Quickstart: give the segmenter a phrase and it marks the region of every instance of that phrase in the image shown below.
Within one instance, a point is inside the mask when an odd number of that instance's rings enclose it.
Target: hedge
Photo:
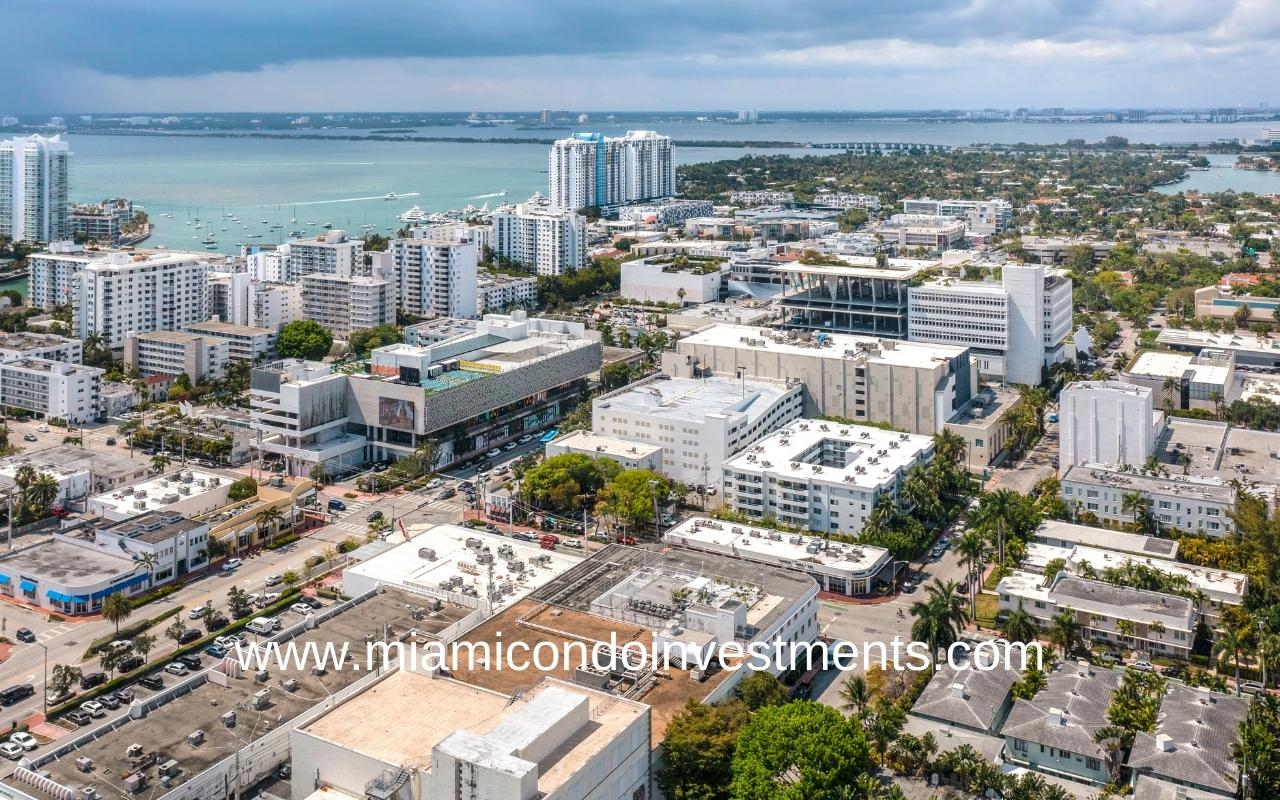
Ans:
[[[182,606],[176,606],[152,618],[146,618],[122,627],[117,631],[92,641],[81,660],[88,660],[97,654],[102,648],[115,641],[119,640],[130,639],[182,611]]]
[[[301,592],[299,588],[292,588],[283,592],[280,600],[240,620],[234,620],[229,624],[177,649],[164,657],[165,665],[186,654],[201,650],[216,638],[242,629],[253,619],[260,616],[270,616],[282,611],[294,602]],[[161,667],[159,659],[148,663],[131,672],[120,675],[85,693],[78,695],[48,710],[47,717],[52,718],[73,710],[83,703],[114,691],[124,685],[132,682]],[[168,616],[181,611],[182,607],[176,607],[163,616]]]

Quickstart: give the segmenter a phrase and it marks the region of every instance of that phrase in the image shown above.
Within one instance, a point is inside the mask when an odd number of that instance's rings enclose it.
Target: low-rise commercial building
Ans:
[[[1080,577],[1063,571],[1052,577],[1028,572],[1016,571],[1001,580],[997,586],[1000,610],[1011,611],[1021,608],[1027,611],[1041,629],[1048,629],[1056,615],[1067,610],[1074,615],[1084,638],[1106,644],[1180,658],[1189,657],[1193,645],[1198,615],[1193,603],[1185,597],[1132,588]]]
[[[1235,381],[1235,357],[1230,351],[1214,351],[1205,349],[1198,356],[1186,353],[1148,350],[1141,351],[1120,376],[1121,381],[1150,387],[1164,409],[1196,409],[1213,410],[1233,393]]]
[[[1011,411],[1021,402],[1017,391],[1006,387],[987,387],[982,389],[966,404],[944,423],[944,429],[961,437],[965,444],[963,464],[970,472],[981,473],[994,465],[1014,441]]]
[[[929,437],[811,419],[800,419],[724,462],[724,498],[727,506],[756,520],[774,516],[785,525],[820,532],[858,533],[877,502],[884,496],[895,502],[911,467],[927,464],[933,458],[933,444]]]
[[[933,434],[969,402],[976,392],[977,376],[965,347],[912,343],[871,337],[803,332],[781,332],[763,328],[718,324],[678,340],[675,351],[662,353],[663,372],[676,377],[721,376],[727,378],[801,383],[805,416],[841,417],[858,422],[883,422],[912,433]]]
[[[153,584],[159,584],[204,567],[208,560],[209,523],[197,521],[171,510],[152,510],[117,522],[92,526],[93,541],[96,547],[124,554],[135,560],[150,562],[149,570]]]
[[[158,331],[126,337],[124,351],[124,363],[143,376],[158,375],[176,376],[184,373],[193,384],[222,376],[229,358],[229,343],[224,339],[211,336],[173,331]]]
[[[87,510],[111,521],[120,521],[149,512],[171,512],[193,517],[228,505],[228,495],[232,479],[226,476],[192,469],[180,469],[172,473],[162,475],[113,491],[92,496],[88,499]]]
[[[802,415],[803,402],[800,386],[711,377],[700,379],[653,379],[595,399],[592,406],[593,433],[663,448],[661,473],[674,480],[695,486],[715,486],[721,482],[721,462]]]
[[[1280,367],[1280,340],[1269,337],[1261,337],[1251,332],[1239,330],[1222,333],[1174,328],[1165,328],[1158,333],[1156,341],[1158,345],[1177,351],[1199,354],[1206,350],[1231,352],[1234,356],[1237,367],[1244,366],[1272,368]]]
[[[11,473],[18,467],[28,463],[38,470],[51,471],[55,474],[83,475],[92,477],[92,491],[100,492],[135,483],[145,478],[150,472],[149,462],[129,458],[127,453],[87,449],[77,445],[61,444],[50,448],[28,452],[0,459],[0,470]],[[71,486],[77,488],[72,497],[84,497],[84,491],[74,481]]]
[[[72,535],[54,534],[35,543],[0,556],[0,596],[62,615],[82,615],[100,611],[105,598],[118,592],[131,597],[146,591],[151,579],[143,566],[128,555],[93,543]]]
[[[698,305],[688,306],[678,311],[674,311],[666,315],[667,329],[682,334],[692,332],[716,324],[725,324],[743,326],[756,326],[763,325],[776,315],[776,310],[766,304],[739,302],[731,303],[711,302]]]
[[[134,218],[135,214],[131,200],[117,198],[91,204],[71,204],[67,210],[67,224],[73,240],[97,242],[113,245],[120,244],[122,231]]]
[[[966,235],[966,227],[964,223],[953,218],[918,214],[895,214],[890,220],[877,226],[875,232],[881,239],[894,245],[898,253],[908,253],[922,250],[935,255],[962,246]]]
[[[1195,316],[1213,318],[1221,320],[1239,320],[1243,310],[1244,324],[1238,327],[1245,327],[1249,324],[1259,322],[1270,324],[1276,321],[1276,309],[1280,307],[1280,298],[1256,296],[1249,294],[1238,294],[1231,290],[1216,285],[1195,290],[1194,296]]]
[[[622,265],[620,296],[627,299],[649,302],[658,302],[681,306],[686,303],[699,304],[718,300],[728,267],[721,259],[692,257],[678,256],[657,256],[628,261]]]
[[[834,542],[830,540],[701,517],[692,517],[666,532],[663,538],[668,544],[800,572],[810,575],[824,591],[851,596],[869,594],[878,584],[892,583],[893,558],[887,549],[869,545]]]
[[[619,464],[625,469],[642,469],[662,473],[664,448],[658,445],[641,443],[585,431],[574,431],[558,437],[544,446],[547,457],[571,453],[587,455],[593,458],[606,458]]]
[[[1113,241],[1076,238],[1026,236],[1019,240],[1024,257],[1030,262],[1048,265],[1059,265],[1064,264],[1073,250],[1088,250],[1094,263],[1101,262],[1117,244]]]

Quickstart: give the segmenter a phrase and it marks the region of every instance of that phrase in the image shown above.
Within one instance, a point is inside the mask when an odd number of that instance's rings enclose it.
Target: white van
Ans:
[[[272,633],[279,627],[279,623],[277,619],[273,617],[256,617],[249,622],[246,626],[246,630],[259,635],[268,635]]]

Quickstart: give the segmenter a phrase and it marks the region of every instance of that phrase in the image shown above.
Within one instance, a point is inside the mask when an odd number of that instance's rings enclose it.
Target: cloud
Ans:
[[[186,0],[178,3],[17,0],[7,12],[14,59],[28,67],[26,80],[0,86],[0,102],[6,110],[170,110],[523,109],[545,106],[603,109],[736,107],[746,103],[758,108],[956,107],[1008,104],[1135,105],[1168,94],[1171,79],[1182,82],[1185,105],[1221,104],[1226,87],[1262,92],[1261,84],[1240,86],[1240,76],[1275,74],[1280,66],[1280,4],[1270,0],[896,0],[779,2],[775,0],[654,0],[640,5],[581,0],[444,0],[420,3],[335,0]]]

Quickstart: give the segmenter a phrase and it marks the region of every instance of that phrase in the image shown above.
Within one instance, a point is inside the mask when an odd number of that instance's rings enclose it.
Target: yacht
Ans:
[[[382,197],[386,201],[390,201],[398,199],[398,195],[393,192],[389,192]]]
[[[432,215],[424,212],[419,206],[415,205],[398,216],[399,221],[407,223],[412,223],[427,222],[432,220]]]
[[[327,222],[320,226],[326,229],[330,229],[333,227],[331,222]]]

